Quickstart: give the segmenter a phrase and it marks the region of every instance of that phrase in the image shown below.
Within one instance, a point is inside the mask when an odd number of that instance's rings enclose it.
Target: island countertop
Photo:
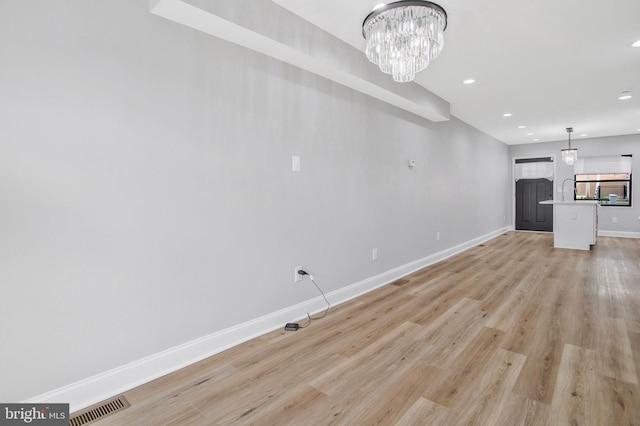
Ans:
[[[544,201],[540,201],[539,204],[550,205],[560,204],[571,205],[580,205],[582,204],[587,205],[600,204],[600,202],[598,201],[593,200],[577,201],[573,200],[565,201],[548,200]]]
[[[553,217],[554,247],[572,249],[589,250],[592,245],[596,244],[598,219],[598,208],[601,202],[593,200],[583,201],[569,200],[565,201],[547,200],[538,203],[545,205],[553,205]]]

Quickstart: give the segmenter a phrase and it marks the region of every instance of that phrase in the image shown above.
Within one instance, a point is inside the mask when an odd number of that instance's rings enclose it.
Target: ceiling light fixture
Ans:
[[[503,117],[510,117],[513,115],[510,113],[507,113],[503,114]]]
[[[569,138],[568,143],[569,149],[561,149],[562,157],[563,161],[568,165],[573,165],[578,157],[578,150],[574,148],[573,150],[571,147],[571,133],[573,132],[573,128],[570,127],[566,129]]]
[[[435,59],[440,53],[444,45],[444,38],[443,33],[447,25],[447,15],[445,10],[437,4],[427,1],[413,1],[406,0],[390,3],[376,8],[366,17],[362,25],[362,33],[366,41],[366,56],[373,63],[377,64],[382,72],[391,74],[395,82],[408,82],[413,80],[417,72],[424,70],[431,60]]]
[[[523,129],[527,127],[524,125],[520,125],[522,126],[518,126],[518,129]]]
[[[632,43],[631,46],[634,47],[640,47],[640,40],[637,41]]]
[[[463,84],[471,84],[475,83],[475,80],[473,79],[467,79],[463,81]]]

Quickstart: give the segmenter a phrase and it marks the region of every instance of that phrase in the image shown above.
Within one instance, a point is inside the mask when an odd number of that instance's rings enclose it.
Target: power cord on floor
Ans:
[[[322,319],[326,316],[331,306],[325,294],[318,284],[315,281],[312,275],[311,275],[302,269],[298,270],[298,274],[304,277],[305,275],[308,276],[317,289],[322,295],[327,305],[327,306],[324,312],[321,316],[313,317],[308,313],[307,314],[308,321],[305,325],[301,325],[297,323],[287,323],[285,326],[285,330],[290,331],[294,331],[300,328],[305,328],[310,325],[312,320]]]

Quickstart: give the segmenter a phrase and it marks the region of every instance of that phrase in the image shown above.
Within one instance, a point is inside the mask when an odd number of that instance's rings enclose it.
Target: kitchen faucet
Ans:
[[[575,180],[571,178],[568,178],[564,180],[562,184],[562,192],[561,201],[564,202],[565,200],[564,186],[566,181],[572,181],[575,185]],[[574,188],[574,197],[575,195],[575,186]]]

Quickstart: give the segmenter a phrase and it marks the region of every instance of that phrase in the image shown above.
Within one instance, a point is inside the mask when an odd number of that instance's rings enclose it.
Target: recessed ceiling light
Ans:
[[[523,129],[527,127],[523,125],[522,125],[517,127],[520,129]]]
[[[585,137],[589,135],[585,133],[584,134],[580,134],[581,137]]]
[[[541,140],[537,138],[532,141],[537,142]]]
[[[503,117],[510,117],[513,115],[510,113],[507,113],[503,114]]]
[[[533,133],[527,133],[527,136],[533,136]]]
[[[624,95],[623,95],[618,98],[620,100],[626,100],[632,98],[632,96],[628,94]]]
[[[640,47],[640,40],[637,41],[631,44],[632,47]]]
[[[473,79],[467,79],[463,81],[463,84],[471,84],[475,83],[475,80]]]

